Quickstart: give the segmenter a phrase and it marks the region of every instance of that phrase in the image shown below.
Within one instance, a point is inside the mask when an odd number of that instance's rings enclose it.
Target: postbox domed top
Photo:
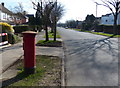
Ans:
[[[37,32],[31,31],[24,31],[26,32],[22,32],[22,34],[37,34]]]

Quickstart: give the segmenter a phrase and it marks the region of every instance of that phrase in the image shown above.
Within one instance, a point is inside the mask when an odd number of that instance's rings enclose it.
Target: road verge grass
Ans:
[[[51,40],[47,41],[43,40],[39,40],[36,45],[38,46],[42,46],[55,47],[62,47],[62,41],[55,40],[57,41]]]
[[[94,34],[101,35],[109,37],[110,37],[114,34],[102,33],[104,32],[98,32],[86,31],[81,31],[81,29],[71,29],[77,31],[86,32]],[[115,35],[114,38],[116,38],[120,37],[120,35]]]
[[[42,56],[38,55],[37,57],[36,55],[36,72],[35,74],[27,75],[24,73],[23,68],[23,61],[20,62],[15,65],[17,66],[15,66],[18,71],[19,69],[18,75],[16,77],[9,80],[5,81],[8,88],[14,86],[22,86],[20,87],[25,86],[60,86],[61,84],[61,77],[60,79],[61,71],[61,59],[59,57],[47,56]]]
[[[93,34],[101,35],[109,37],[113,36],[113,34],[109,34],[100,32],[96,32],[86,31]],[[114,38],[120,37],[120,35],[115,35]]]
[[[54,38],[54,32],[53,34],[50,30],[48,33],[49,38]],[[56,33],[56,38],[61,38],[60,34],[57,32]],[[44,38],[46,38],[45,34],[43,37]]]
[[[79,31],[81,31],[81,29],[73,29],[72,27],[72,30]]]

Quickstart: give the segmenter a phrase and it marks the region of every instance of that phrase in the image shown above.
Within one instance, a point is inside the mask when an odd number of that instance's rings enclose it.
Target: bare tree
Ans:
[[[56,41],[56,31],[57,23],[61,18],[63,16],[64,6],[63,6],[59,3],[55,2],[55,6],[56,5],[52,10],[50,17],[51,22],[52,26],[51,27],[52,31],[50,31],[54,33],[54,41]]]
[[[19,2],[17,7],[16,5],[14,8],[16,13],[20,13],[18,12],[22,13],[24,10],[23,11],[23,7],[22,3]]]
[[[17,14],[26,15],[27,13],[24,9],[23,4],[20,2],[18,2],[18,6],[13,7],[13,12]]]
[[[57,2],[55,1],[56,2],[52,2],[54,1],[42,2],[43,1],[41,0],[41,2],[38,2],[37,6],[34,2],[32,2],[35,7],[33,8],[36,10],[37,16],[38,17],[41,19],[43,27],[45,31],[46,37],[46,41],[50,40],[49,39],[48,35],[48,31],[47,27],[50,26],[52,29],[54,26],[54,37],[55,35],[54,40],[56,40],[56,28],[57,22],[61,17],[62,12],[61,5],[57,6]]]
[[[48,3],[50,4],[45,5],[44,12],[43,10],[44,13],[43,20],[46,33],[46,41],[48,41],[49,40],[48,35],[48,31],[47,27],[50,26],[50,16],[51,12],[54,7],[54,4]]]
[[[94,2],[98,5],[101,5],[106,7],[109,8],[112,13],[114,17],[114,24],[113,25],[114,35],[116,35],[118,31],[117,27],[117,23],[118,15],[120,12],[120,0],[99,0],[102,2],[97,3],[99,2]]]
[[[32,2],[35,7],[38,7],[33,9],[35,9],[37,14],[36,14],[38,18],[41,18],[39,19],[43,22],[40,22],[43,24],[41,24],[43,27],[45,31],[46,39],[46,41],[49,41],[48,30],[48,25],[49,27],[51,22],[50,21],[50,16],[51,12],[54,7],[54,3],[49,1],[50,2],[42,2],[42,0],[41,1],[40,3],[39,1],[37,6],[34,2]]]

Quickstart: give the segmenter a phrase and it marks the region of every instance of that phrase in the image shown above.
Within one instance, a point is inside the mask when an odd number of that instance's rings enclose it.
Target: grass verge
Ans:
[[[51,33],[50,31],[48,32],[49,38],[54,38],[54,33]],[[61,38],[60,34],[57,32],[56,34],[56,38]],[[44,34],[43,38],[47,37],[45,36]]]
[[[77,31],[81,31],[81,29],[71,29]]]
[[[83,31],[81,32],[86,32],[94,34],[101,35],[109,37],[113,35],[114,34],[110,34],[99,32],[95,32],[87,31]],[[73,29],[71,30],[81,31],[81,29]],[[113,37],[116,38],[120,37],[120,35],[116,35],[116,36]]]
[[[5,85],[10,84],[5,88],[9,87],[7,88],[11,87],[12,88],[12,86],[60,86],[61,84],[60,73],[61,75],[61,59],[59,57],[47,56],[36,56],[36,72],[35,74],[27,75],[24,73],[23,68],[23,61],[16,64],[16,66],[15,66],[17,70],[20,70],[17,76],[16,77],[11,79],[4,82],[3,83],[7,82],[5,83],[8,83]]]
[[[87,32],[99,35],[101,35],[109,37],[113,35],[114,34],[110,34],[99,32],[95,32],[87,31]],[[120,37],[120,35],[115,35],[114,38]]]
[[[47,41],[43,40],[39,40],[41,41],[38,41],[36,45],[38,46],[42,46],[55,47],[62,47],[62,41],[55,41],[51,40]]]

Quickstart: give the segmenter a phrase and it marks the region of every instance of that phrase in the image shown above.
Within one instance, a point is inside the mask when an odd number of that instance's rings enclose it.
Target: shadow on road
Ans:
[[[81,70],[80,73],[83,74],[86,79],[89,80],[89,79],[93,81],[93,79],[95,84],[96,82],[96,85],[117,85],[118,77],[118,46],[118,42],[116,40],[112,40],[107,38],[103,39],[85,39],[71,40],[67,40],[66,39],[65,44],[67,47],[66,51],[69,57],[68,56],[67,62],[69,66],[68,70],[69,69],[75,70],[74,71],[74,73],[79,71],[76,70],[79,69]],[[97,80],[98,78],[99,82],[94,80]],[[78,69],[75,69],[76,68]],[[100,81],[101,80],[103,81]],[[115,81],[112,81],[113,80]]]
[[[118,46],[119,45],[114,45],[115,42],[117,44],[116,41],[112,40],[112,41],[106,38],[104,39],[97,40],[89,39],[74,40],[69,40],[65,41],[69,47],[70,51],[69,49],[68,53],[69,51],[69,55],[78,55],[82,56],[80,55],[85,55],[85,57],[89,57],[88,58],[84,58],[82,62],[80,64],[84,63],[84,61],[85,63],[87,59],[91,56],[91,60],[90,58],[89,61],[92,60],[92,62],[94,61],[95,63],[95,57],[98,50],[102,50],[100,51],[105,52],[101,54],[106,54],[104,53],[111,55],[112,57],[116,57],[111,61],[112,62],[108,64],[112,64],[118,57]]]

